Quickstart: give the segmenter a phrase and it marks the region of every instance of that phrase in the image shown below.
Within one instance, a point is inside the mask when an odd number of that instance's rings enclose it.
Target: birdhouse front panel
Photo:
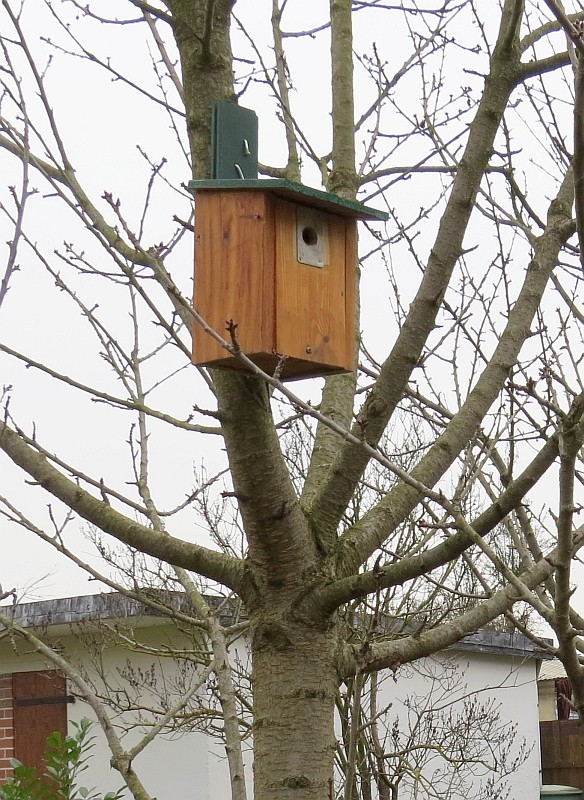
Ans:
[[[275,295],[276,317],[276,351],[304,362],[304,369],[308,374],[314,370],[315,365],[320,365],[328,372],[354,369],[354,352],[352,331],[354,331],[354,285],[356,269],[355,254],[351,253],[347,264],[348,247],[347,238],[355,240],[347,231],[355,228],[354,220],[324,212],[320,209],[276,199],[275,205],[276,235]],[[296,369],[303,371],[299,363]]]

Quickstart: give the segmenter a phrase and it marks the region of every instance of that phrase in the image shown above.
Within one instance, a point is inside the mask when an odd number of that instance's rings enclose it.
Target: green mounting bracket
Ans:
[[[212,178],[217,180],[258,179],[258,118],[254,111],[226,101],[218,101],[214,104],[212,116],[212,159],[211,172]]]
[[[387,221],[387,212],[369,207],[359,202],[345,199],[339,196],[283,179],[258,179],[258,117],[254,111],[226,101],[216,101],[213,106],[212,119],[212,159],[210,179],[189,181],[188,188],[193,192],[208,190],[253,190],[268,191],[297,203],[319,208],[326,211],[363,220]]]

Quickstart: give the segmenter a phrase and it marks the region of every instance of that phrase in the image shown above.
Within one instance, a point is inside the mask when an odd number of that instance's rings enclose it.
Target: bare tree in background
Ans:
[[[444,654],[400,669],[398,691],[384,691],[384,682],[392,682],[392,676],[376,673],[349,679],[339,695],[338,707],[342,730],[337,755],[337,765],[343,778],[345,798],[377,798],[384,800],[421,796],[441,800],[473,796],[481,799],[509,797],[509,789],[504,778],[516,771],[530,750],[518,734],[518,725],[510,725],[502,719],[501,706],[493,697],[494,686],[484,686],[482,691],[470,692],[464,680],[465,662]],[[389,696],[393,696],[391,703],[383,702]]]
[[[50,28],[40,39],[30,5],[4,0],[2,8],[2,78],[0,148],[14,182],[1,195],[3,222],[10,226],[0,286],[4,410],[0,440],[7,462],[22,470],[25,495],[3,496],[3,516],[52,545],[105,583],[139,597],[141,588],[87,559],[74,541],[80,517],[96,529],[101,556],[115,541],[168,566],[169,580],[188,595],[191,619],[210,643],[212,665],[225,680],[222,698],[234,797],[244,797],[236,704],[225,652],[226,634],[201,594],[210,587],[243,604],[252,654],[255,800],[319,800],[333,795],[334,704],[340,682],[434,654],[502,615],[523,629],[525,607],[535,609],[560,635],[559,653],[570,666],[579,709],[584,708],[584,683],[577,657],[582,621],[570,607],[570,566],[584,539],[574,520],[583,434],[581,263],[572,208],[582,180],[580,138],[572,154],[572,107],[579,121],[580,81],[573,82],[580,28],[566,32],[544,2],[447,0],[430,4],[332,1],[327,16],[295,19],[292,7],[274,0],[270,20],[229,0],[130,0],[107,15],[104,4],[67,2],[42,5]],[[199,373],[190,365],[192,202],[179,181],[209,175],[211,106],[216,99],[270,104],[280,120],[281,166],[263,165],[268,176],[317,175],[328,190],[381,205],[391,214],[387,229],[362,234],[362,359],[358,371],[317,383],[292,390],[254,368],[247,374]],[[90,164],[83,152],[83,117],[72,94],[62,99],[57,83],[82,80],[96,69],[111,78],[98,115],[104,131]],[[137,122],[138,133],[164,118],[169,141],[119,153],[123,130]],[[112,734],[113,761],[137,799],[150,797]],[[315,109],[296,88],[300,61],[314,63],[308,85],[331,102]],[[38,388],[31,412],[18,388],[33,369]],[[83,353],[52,341],[55,318]],[[139,157],[145,167],[128,188],[116,185]],[[382,614],[407,620],[399,637],[375,616]],[[201,474],[201,437],[219,474]],[[26,508],[37,493],[49,506],[45,517]],[[317,68],[318,56],[330,43],[329,67]],[[201,519],[211,538],[196,544]],[[195,480],[188,461],[199,459]],[[50,419],[61,408],[69,418]]]

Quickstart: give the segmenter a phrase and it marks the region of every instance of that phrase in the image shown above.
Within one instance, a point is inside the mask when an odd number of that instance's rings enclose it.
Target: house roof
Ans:
[[[567,676],[565,668],[562,662],[558,658],[554,658],[544,663],[542,663],[538,677],[538,682],[550,680],[555,680],[559,678],[564,678]]]
[[[539,647],[524,635],[518,632],[508,632],[489,629],[482,629],[463,639],[448,649],[459,651],[471,651],[521,657],[545,660],[553,658],[547,651]]]
[[[133,625],[143,625],[162,624],[168,619],[164,611],[119,593],[112,592],[8,605],[0,606],[3,612],[12,614],[14,622],[23,627],[38,628],[51,628],[94,621],[98,621],[131,619]],[[192,615],[192,610],[187,608],[184,594],[179,592],[162,592],[153,598],[162,606],[170,606],[177,611],[181,611]],[[218,608],[225,603],[225,599],[218,596],[205,596],[207,603],[213,608]]]
[[[96,594],[16,604],[11,606],[2,606],[2,612],[12,612],[14,621],[23,627],[42,628],[62,626],[100,620],[115,620],[132,619],[133,624],[162,624],[165,619],[164,612],[156,610],[141,602],[118,593]],[[540,648],[519,632],[507,632],[488,629],[481,629],[448,648],[449,650],[545,660],[553,657]],[[169,603],[179,611],[184,604],[184,594],[177,592],[164,592],[161,596],[161,601]],[[217,608],[226,602],[224,598],[216,596],[206,596],[206,601],[213,607]]]

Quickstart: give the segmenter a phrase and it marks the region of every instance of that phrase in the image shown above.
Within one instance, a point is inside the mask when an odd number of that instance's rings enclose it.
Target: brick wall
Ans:
[[[0,676],[0,784],[3,784],[12,773],[12,768],[9,761],[14,757],[14,742],[13,709],[12,675]]]

